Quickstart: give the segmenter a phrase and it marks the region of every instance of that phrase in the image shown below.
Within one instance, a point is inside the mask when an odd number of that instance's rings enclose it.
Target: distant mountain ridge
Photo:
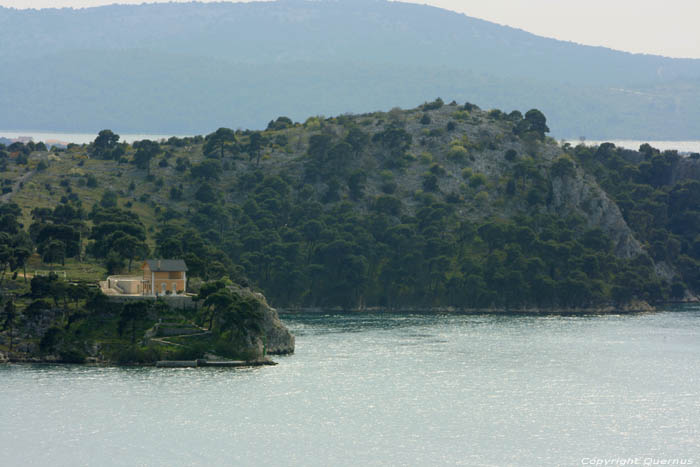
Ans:
[[[541,108],[549,117],[555,137],[679,139],[698,137],[700,126],[700,60],[638,55],[539,37],[529,33],[433,7],[380,0],[342,1],[287,0],[274,2],[117,5],[84,9],[15,10],[0,7],[0,54],[4,65],[0,74],[0,106],[14,110],[0,117],[0,127],[27,127],[90,132],[108,126],[121,130],[178,133],[203,132],[215,126],[262,127],[280,110],[297,119],[310,114],[336,114],[374,108],[412,105],[416,99],[442,98],[477,101],[493,107]]]

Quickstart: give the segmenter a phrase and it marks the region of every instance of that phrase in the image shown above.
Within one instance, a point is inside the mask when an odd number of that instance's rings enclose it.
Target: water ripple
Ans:
[[[7,365],[0,367],[0,392],[2,399],[0,453],[3,465],[446,465],[579,465],[583,457],[645,456],[697,459],[700,428],[700,307],[690,306],[667,313],[625,316],[516,316],[397,314],[298,314],[282,316],[297,335],[297,354],[279,358],[277,367],[252,369],[171,369],[33,365]]]

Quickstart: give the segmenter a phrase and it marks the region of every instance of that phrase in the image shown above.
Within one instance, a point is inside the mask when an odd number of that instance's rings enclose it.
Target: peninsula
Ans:
[[[3,193],[0,229],[3,306],[2,352],[20,340],[29,354],[76,351],[81,359],[102,355],[107,360],[152,362],[164,356],[198,358],[208,353],[230,358],[293,351],[293,340],[266,301],[281,309],[317,308],[355,310],[603,311],[646,310],[658,302],[695,300],[700,287],[700,154],[686,156],[644,145],[634,152],[607,143],[595,147],[561,144],[548,137],[548,119],[538,110],[508,112],[438,99],[411,109],[332,117],[313,116],[300,123],[284,116],[271,120],[264,131],[221,128],[205,136],[125,143],[112,130],[101,131],[90,145],[47,148],[44,144],[16,142],[0,149]],[[175,259],[186,265],[186,290],[175,280],[154,285],[162,300],[116,302],[96,287],[109,277],[141,275],[144,263],[156,269],[159,261]],[[188,327],[194,338],[179,336],[156,345],[167,324]],[[193,307],[167,305],[168,293],[190,293]],[[110,338],[120,350],[105,353]]]

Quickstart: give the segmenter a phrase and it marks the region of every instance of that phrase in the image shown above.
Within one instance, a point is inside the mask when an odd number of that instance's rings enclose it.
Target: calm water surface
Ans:
[[[580,317],[517,317],[401,314],[298,314],[282,316],[297,335],[297,354],[279,358],[277,367],[243,370],[209,369],[126,369],[71,366],[0,366],[0,464],[5,465],[320,465],[484,465],[503,466],[580,465],[583,457],[642,457],[700,459],[700,306],[687,306],[671,312],[630,316]]]

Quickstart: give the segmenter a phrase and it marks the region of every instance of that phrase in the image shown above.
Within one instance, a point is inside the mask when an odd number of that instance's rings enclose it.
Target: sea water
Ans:
[[[277,358],[278,366],[252,369],[172,369],[39,365],[0,365],[0,464],[6,466],[149,465],[277,465],[332,466],[355,465],[482,465],[501,466],[588,465],[599,460],[673,461],[700,464],[700,306],[688,305],[650,314],[594,316],[503,316],[443,314],[352,314],[322,313],[282,314],[283,321],[296,333],[296,354]]]

